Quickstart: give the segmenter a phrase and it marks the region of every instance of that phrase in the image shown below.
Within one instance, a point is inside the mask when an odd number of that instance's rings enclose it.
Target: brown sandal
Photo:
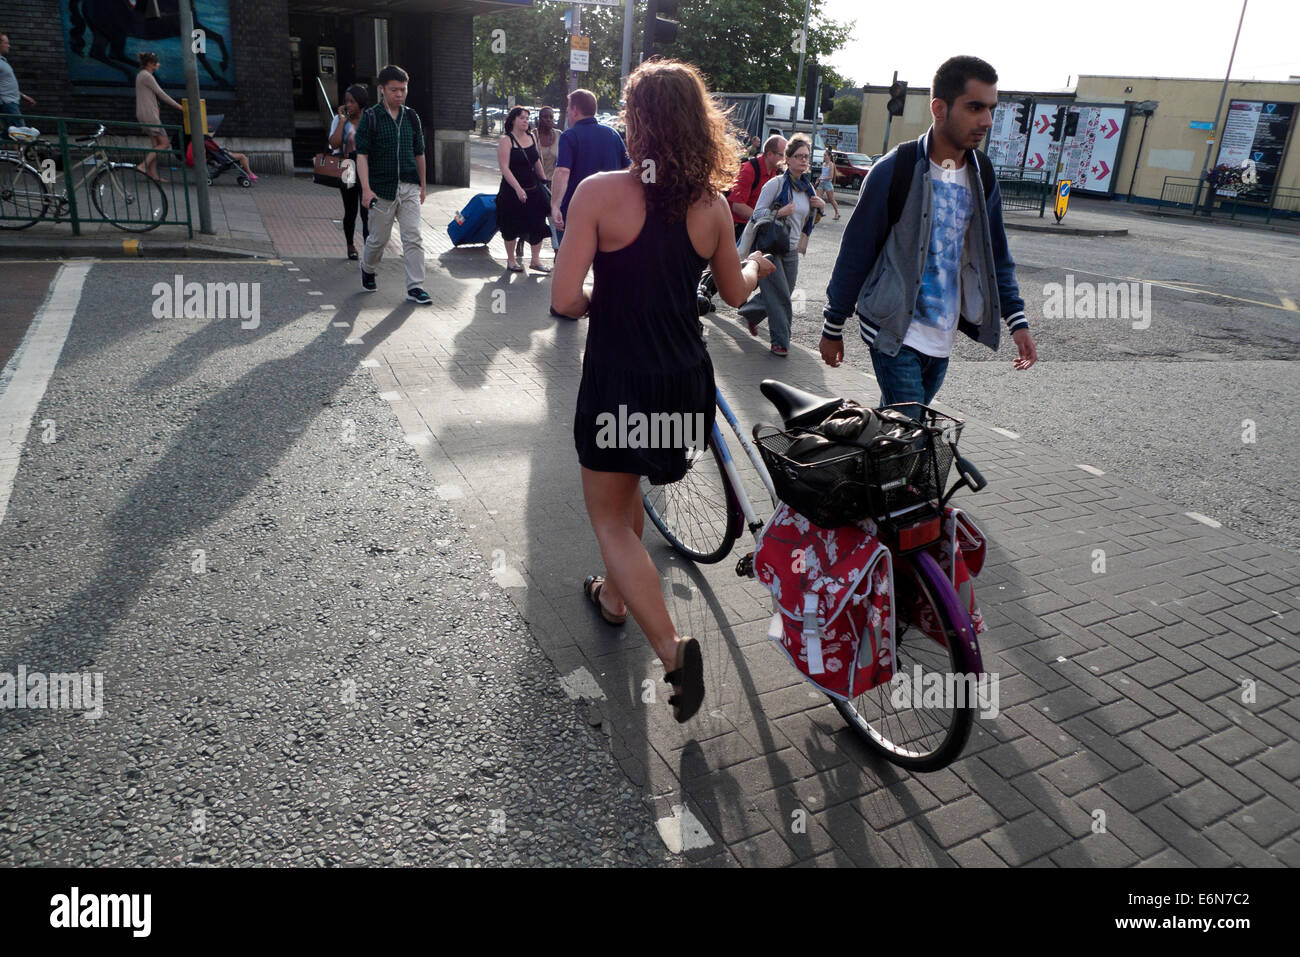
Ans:
[[[674,718],[680,723],[686,722],[696,714],[703,701],[705,690],[704,686],[702,653],[698,641],[689,637],[682,637],[676,648],[676,667],[674,671],[666,673],[664,680],[672,685],[676,691],[667,701],[673,708]]]
[[[584,583],[584,596],[597,607],[603,619],[611,625],[620,626],[624,624],[627,618],[626,613],[620,616],[614,615],[608,611],[600,600],[600,595],[606,580],[600,576],[592,575],[587,577]]]

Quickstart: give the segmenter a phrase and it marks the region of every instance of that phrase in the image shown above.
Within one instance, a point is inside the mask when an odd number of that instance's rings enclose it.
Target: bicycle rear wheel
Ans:
[[[28,228],[46,215],[50,196],[45,185],[36,169],[29,165],[10,158],[0,159],[0,229],[17,230]]]
[[[849,702],[831,699],[843,717],[871,749],[893,763],[914,771],[929,771],[943,768],[959,756],[969,736],[978,702],[964,676],[977,676],[981,665],[967,643],[974,643],[974,629],[947,577],[928,553],[920,552],[901,558],[895,570],[895,607],[899,610],[896,639],[895,675],[906,677],[906,694],[899,693],[900,705],[895,706],[893,681],[873,688]],[[915,707],[921,697],[919,689],[944,688],[941,703]],[[904,623],[901,614],[911,608],[926,615],[932,635],[913,622]],[[950,692],[959,689],[964,693],[950,698]]]
[[[706,448],[688,450],[688,468],[685,476],[677,482],[665,485],[654,485],[642,478],[643,504],[650,519],[676,551],[696,562],[708,564],[719,562],[728,555],[739,533],[741,524],[739,505],[722,464],[716,428]]]
[[[124,231],[145,232],[154,229],[166,219],[168,208],[167,197],[161,186],[144,173],[127,163],[103,166],[90,183],[89,191],[95,207],[108,222]]]

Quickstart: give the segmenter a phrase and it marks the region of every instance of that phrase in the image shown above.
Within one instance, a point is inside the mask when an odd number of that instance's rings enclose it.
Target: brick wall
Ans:
[[[220,134],[247,137],[285,137],[291,135],[293,127],[288,41],[287,0],[231,0],[232,37],[228,38],[235,63],[236,99],[209,102],[209,112],[225,115]],[[60,0],[5,0],[0,11],[0,31],[8,35],[13,46],[9,57],[23,91],[37,100],[37,106],[28,111],[36,115],[66,115],[135,122],[135,96],[81,95],[72,92],[68,79]],[[148,46],[148,41],[127,41],[128,55]],[[178,113],[164,108],[161,116],[166,123],[179,123]],[[169,94],[178,99],[185,94],[183,88],[168,88]]]

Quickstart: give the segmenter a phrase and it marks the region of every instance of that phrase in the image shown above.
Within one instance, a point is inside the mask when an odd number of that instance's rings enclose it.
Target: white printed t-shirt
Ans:
[[[933,210],[926,263],[911,322],[902,343],[932,357],[948,357],[951,352],[960,313],[960,274],[966,234],[973,214],[973,197],[966,168],[947,169],[930,160]]]

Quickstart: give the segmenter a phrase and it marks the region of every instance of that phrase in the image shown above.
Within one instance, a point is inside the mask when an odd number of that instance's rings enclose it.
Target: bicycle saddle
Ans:
[[[809,427],[820,423],[843,403],[843,399],[821,396],[806,392],[776,380],[767,379],[762,381],[760,388],[762,393],[776,408],[786,429],[798,427]]]
[[[8,136],[16,142],[27,144],[35,142],[40,137],[40,131],[34,127],[13,126],[8,129]]]

